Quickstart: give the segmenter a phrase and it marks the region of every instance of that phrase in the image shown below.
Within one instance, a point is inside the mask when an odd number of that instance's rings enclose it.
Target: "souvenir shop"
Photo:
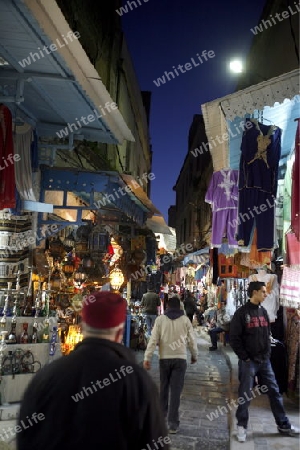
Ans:
[[[300,296],[299,181],[300,166],[299,157],[300,119],[299,72],[294,71],[203,105],[202,109],[214,167],[214,171],[204,199],[212,206],[211,265],[212,271],[211,282],[215,290],[215,299],[226,296],[228,312],[232,315],[247,299],[246,291],[249,281],[265,281],[268,295],[263,305],[267,310],[271,321],[272,337],[272,354],[271,361],[280,389],[292,398],[299,396],[299,338]],[[221,136],[217,140],[210,136]]]

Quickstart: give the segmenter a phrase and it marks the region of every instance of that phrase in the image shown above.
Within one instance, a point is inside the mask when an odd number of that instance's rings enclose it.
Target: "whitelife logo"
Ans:
[[[284,20],[289,18],[294,15],[295,15],[300,12],[300,4],[295,2],[294,3],[296,11],[292,9],[291,5],[288,6],[288,10],[286,10],[280,13],[276,13],[274,18],[272,14],[271,14],[269,19],[261,21],[261,24],[257,25],[254,29],[250,29],[253,34],[256,35],[273,26],[278,24],[278,22],[282,22]]]
[[[127,1],[127,4],[116,10],[115,10],[119,16],[123,16],[123,14],[125,14],[129,12],[128,7],[128,5],[131,11],[133,10],[132,4],[133,6],[134,4],[134,10],[143,4],[141,0],[137,0],[135,1]],[[150,0],[143,0],[144,3],[146,3]]]
[[[157,86],[155,87],[159,87],[172,79],[174,79],[176,74],[177,78],[181,74],[183,74],[190,70],[203,64],[203,62],[215,57],[215,53],[211,50],[207,51],[208,50],[203,50],[200,57],[199,53],[198,52],[196,56],[196,60],[193,58],[189,58],[192,63],[188,62],[183,65],[179,64],[176,69],[175,65],[172,67],[174,71],[175,72],[171,71],[169,72],[165,71],[163,75],[155,80],[153,80],[153,83]],[[180,73],[178,71],[179,69]],[[169,77],[171,76],[172,78]]]
[[[107,377],[102,380],[103,381],[98,380],[95,382],[91,381],[91,383],[92,387],[88,386],[89,387],[83,387],[83,390],[76,394],[71,396],[73,400],[76,404],[79,400],[83,400],[85,397],[98,391],[98,386],[100,390],[104,389],[104,387],[111,385],[111,382],[116,383],[114,382],[118,381],[123,378],[128,374],[133,373],[133,367],[131,366],[123,366],[125,365],[121,366],[119,370],[115,368],[115,374],[109,373]]]
[[[52,43],[49,47],[47,46],[42,47],[42,49],[39,47],[37,48],[38,52],[32,53],[34,52],[30,52],[28,57],[23,59],[22,61],[18,61],[18,62],[22,68],[29,66],[33,63],[50,54],[58,50],[58,48],[62,48],[70,44],[71,41],[72,43],[75,37],[76,40],[80,38],[80,35],[78,31],[74,32],[70,30],[65,37],[65,35],[61,35],[62,40],[66,43],[61,42],[59,37],[55,40],[56,43]]]
[[[226,406],[218,406],[218,409],[205,416],[211,421],[217,419],[221,416],[226,414],[234,408],[238,408],[239,405],[245,404],[246,401],[250,401],[263,393],[263,394],[267,392],[269,388],[265,385],[256,385],[255,388],[250,391],[250,398],[246,392],[244,392],[243,396],[239,397],[237,400],[233,400],[229,401],[229,399],[226,399]]]

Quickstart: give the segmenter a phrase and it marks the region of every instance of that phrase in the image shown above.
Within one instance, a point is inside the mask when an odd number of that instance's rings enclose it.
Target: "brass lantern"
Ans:
[[[88,276],[85,272],[83,267],[82,264],[81,264],[78,269],[74,272],[73,277],[73,283],[75,287],[75,288],[80,289],[82,288],[88,277]]]
[[[72,251],[75,245],[75,240],[74,236],[73,231],[65,238],[63,243],[64,247],[68,253],[69,252]]]
[[[72,257],[66,256],[62,262],[61,264],[63,273],[67,278],[71,277],[75,269],[74,263],[72,259]]]
[[[109,277],[110,279],[110,283],[113,289],[118,291],[124,282],[124,276],[122,272],[119,268],[114,268],[110,273]]]

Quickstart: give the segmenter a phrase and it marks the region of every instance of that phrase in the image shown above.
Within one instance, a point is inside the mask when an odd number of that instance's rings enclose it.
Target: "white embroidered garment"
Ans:
[[[268,295],[264,301],[263,301],[262,305],[267,311],[271,322],[274,322],[277,317],[277,313],[279,308],[279,287],[277,277],[277,275],[272,274],[268,274],[263,270],[259,270],[257,274],[250,275],[249,282],[254,281],[260,281],[265,283]]]

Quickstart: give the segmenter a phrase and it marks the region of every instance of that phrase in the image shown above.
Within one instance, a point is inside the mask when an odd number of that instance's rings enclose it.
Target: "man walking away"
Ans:
[[[189,292],[185,301],[184,302],[184,306],[186,313],[187,316],[191,322],[192,324],[193,320],[193,315],[198,313],[197,305],[196,304],[196,300],[194,296]]]
[[[168,420],[169,426],[169,433],[173,434],[177,433],[180,424],[179,417],[180,396],[184,385],[184,379],[187,366],[187,345],[191,353],[191,364],[196,363],[198,354],[197,349],[197,345],[192,326],[188,318],[180,308],[180,301],[178,297],[169,298],[168,307],[166,313],[157,318],[144,357],[144,368],[148,370],[151,368],[151,360],[157,343],[159,347],[160,387],[160,397],[163,410],[165,416]]]
[[[147,332],[148,336],[151,336],[152,329],[153,327],[158,314],[158,309],[161,305],[161,301],[158,295],[153,291],[155,290],[149,288],[147,293],[143,295],[140,306],[141,306],[143,314],[145,315],[145,319],[147,327]]]
[[[299,430],[292,426],[286,414],[283,404],[283,400],[281,395],[269,360],[271,351],[270,340],[270,324],[268,315],[266,310],[261,304],[267,296],[266,285],[262,282],[257,281],[249,283],[248,294],[250,300],[236,311],[231,321],[230,330],[230,342],[232,348],[239,358],[239,379],[240,383],[238,393],[239,397],[244,399],[243,403],[240,402],[236,412],[237,424],[238,431],[237,438],[239,442],[245,442],[249,415],[248,411],[250,403],[251,396],[255,376],[259,374],[261,383],[266,386],[271,409],[279,432],[291,436],[299,434]]]
[[[161,440],[165,443],[164,450],[169,448],[170,440],[161,409],[157,388],[144,369],[137,364],[132,351],[121,344],[124,332],[124,326],[126,315],[126,301],[119,295],[105,291],[92,293],[84,300],[82,314],[83,340],[71,353],[45,366],[34,376],[25,393],[21,406],[18,425],[21,432],[17,432],[17,450],[81,450],[85,448],[107,450],[140,450]]]

